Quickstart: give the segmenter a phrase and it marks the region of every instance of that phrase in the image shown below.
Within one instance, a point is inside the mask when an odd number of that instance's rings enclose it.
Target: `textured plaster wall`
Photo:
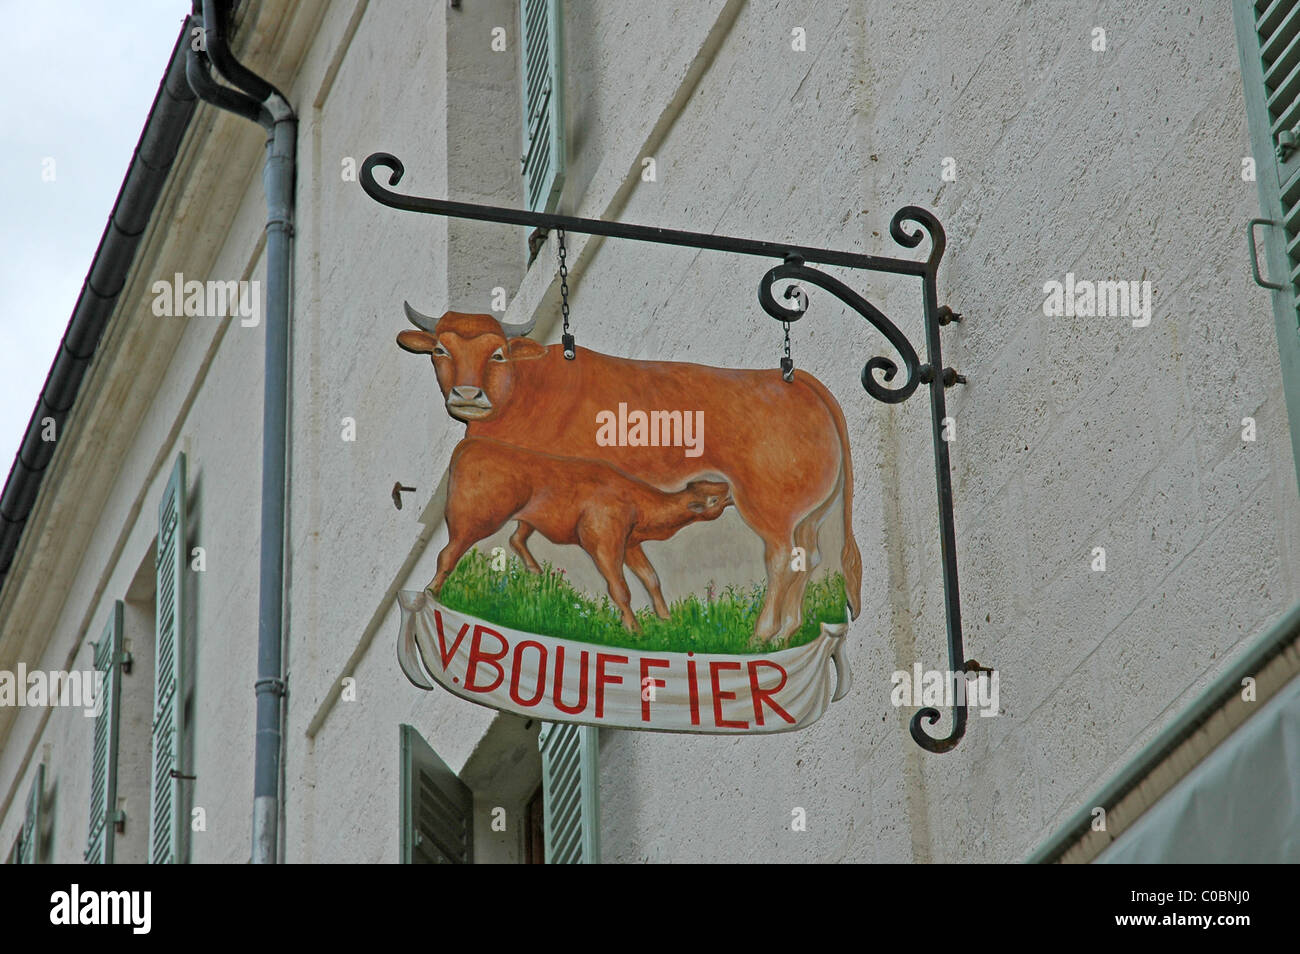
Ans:
[[[567,4],[570,172],[561,208],[575,214],[895,255],[888,219],[903,204],[934,209],[949,233],[939,295],[967,318],[945,330],[945,361],[970,379],[949,393],[956,523],[968,654],[1001,672],[1000,715],[972,718],[964,743],[946,756],[923,754],[905,734],[910,711],[890,705],[892,671],[947,666],[932,455],[924,394],[898,407],[872,402],[857,381],[863,363],[888,345],[821,290],[792,333],[795,364],[818,375],[840,399],[854,444],[854,529],[864,562],[863,612],[849,634],[855,690],[805,732],[759,739],[602,732],[602,835],[605,861],[1008,861],[1021,859],[1180,709],[1276,614],[1300,598],[1300,511],[1268,297],[1251,283],[1240,228],[1258,209],[1254,184],[1239,180],[1248,142],[1231,20],[1221,4],[776,2],[634,3],[574,0]],[[445,693],[414,690],[395,665],[393,591],[425,585],[441,542],[442,475],[461,429],[445,416],[428,361],[397,350],[403,298],[425,312],[489,309],[494,286],[507,289],[510,321],[540,315],[538,338],[559,341],[552,245],[528,269],[522,232],[384,210],[345,177],[346,162],[383,149],[406,160],[405,192],[519,205],[516,3],[492,0],[457,11],[411,3],[330,4],[297,76],[278,78],[300,113],[292,394],[285,854],[290,861],[392,861],[398,858],[398,723],[413,723],[452,769],[497,786],[496,752],[515,751],[524,730]],[[157,506],[175,450],[189,453],[198,545],[207,547],[208,570],[198,579],[193,804],[206,808],[208,832],[193,835],[194,861],[245,861],[250,833],[263,332],[196,322],[187,334],[119,474],[42,666],[61,664],[87,611],[100,621],[121,593],[146,606],[138,571],[151,557]],[[736,366],[775,367],[781,329],[756,306],[761,259],[571,237],[574,330],[581,345],[612,353]],[[84,843],[89,719],[55,710],[36,745],[48,760],[55,860],[78,860]],[[1071,271],[1083,278],[1151,281],[1154,320],[1044,317],[1042,285]],[[736,520],[693,529],[691,559],[660,570],[668,590],[740,570],[758,544]],[[211,278],[261,277],[262,185],[254,167]],[[920,342],[920,287],[909,280],[841,274]],[[14,779],[41,714],[24,711],[0,758],[0,780]],[[0,849],[8,849],[21,823],[27,780],[0,823]],[[113,566],[101,606],[86,605],[104,566]],[[398,512],[388,494],[397,480],[417,488]],[[508,27],[508,52],[489,51],[493,25]],[[168,460],[131,514],[157,454]],[[355,701],[336,700],[341,676],[355,679]],[[1258,421],[1258,441],[1239,440],[1244,416]],[[806,810],[807,832],[790,831],[792,808]],[[513,858],[518,845],[505,839],[486,854]],[[639,180],[644,157],[656,159],[656,182]],[[1106,548],[1106,572],[1091,571],[1093,547]],[[790,48],[794,28],[806,29],[807,51]],[[1091,49],[1094,27],[1106,29],[1106,51]],[[527,799],[517,784],[501,804]]]
[[[951,241],[940,293],[969,319],[946,333],[947,359],[972,381],[951,393],[956,511],[968,653],[1002,672],[1000,717],[973,719],[963,746],[943,757],[920,754],[888,700],[890,670],[943,664],[943,622],[928,412],[920,401],[885,409],[864,396],[852,378],[873,342],[819,296],[795,336],[796,361],[820,374],[840,397],[856,440],[856,528],[866,575],[863,617],[851,630],[855,693],[810,730],[779,740],[684,739],[609,732],[602,750],[605,859],[1012,860],[1023,857],[1200,690],[1235,652],[1300,595],[1300,517],[1268,297],[1250,282],[1239,228],[1258,208],[1253,186],[1238,175],[1248,148],[1234,41],[1228,12],[1212,5],[1082,8],[1052,3],[919,8],[867,3],[842,11],[813,4],[748,4],[660,154],[661,183],[637,189],[626,218],[663,224],[707,221],[716,229],[894,253],[885,231],[891,211],[912,201],[936,210]],[[607,243],[599,270],[613,297],[639,270],[649,307],[607,333],[608,344],[641,334],[645,352],[742,363],[772,362],[777,336],[750,304],[754,276],[684,252],[655,269],[638,250],[618,258]],[[1151,279],[1155,318],[1142,330],[1121,318],[1045,319],[1041,285],[1069,272],[1094,279]],[[915,294],[871,281],[872,298],[916,337]],[[809,53],[789,53],[789,29],[809,24]],[[788,831],[794,806],[808,810],[808,832]],[[1257,442],[1239,440],[1243,416],[1260,422]],[[1092,547],[1107,548],[1107,572],[1091,572]],[[686,307],[695,318],[687,336],[670,317]],[[1091,50],[1092,27],[1107,29],[1107,51]],[[940,180],[944,156],[956,159],[956,181]]]

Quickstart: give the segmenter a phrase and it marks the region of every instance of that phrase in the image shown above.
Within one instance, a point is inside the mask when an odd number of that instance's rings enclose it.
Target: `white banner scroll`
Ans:
[[[820,636],[796,648],[746,655],[642,651],[521,632],[444,607],[426,592],[402,591],[397,596],[402,615],[397,658],[406,677],[419,688],[432,689],[437,685],[476,704],[543,720],[671,732],[737,734],[791,731],[810,725],[850,690],[851,677],[844,651],[846,624],[822,624]]]

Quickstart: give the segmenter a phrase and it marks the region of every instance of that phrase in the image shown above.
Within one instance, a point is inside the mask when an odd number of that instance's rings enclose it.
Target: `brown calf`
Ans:
[[[467,437],[457,445],[450,462],[446,519],[450,539],[437,558],[437,573],[429,588],[436,597],[462,556],[472,545],[496,532],[512,518],[520,522],[510,541],[531,572],[541,571],[525,543],[534,529],[556,544],[580,544],[599,570],[628,630],[640,631],[630,606],[630,592],[622,571],[625,564],[644,584],[660,617],[669,615],[656,573],[640,545],[647,540],[666,540],[689,523],[716,519],[732,501],[727,482],[694,479],[678,492],[664,492],[603,462],[553,456],[488,439]]]

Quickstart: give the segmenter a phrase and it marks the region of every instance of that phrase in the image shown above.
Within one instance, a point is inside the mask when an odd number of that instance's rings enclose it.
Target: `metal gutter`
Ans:
[[[1179,717],[1144,748],[1064,825],[1025,860],[1031,864],[1047,864],[1059,861],[1068,850],[1092,831],[1093,811],[1100,806],[1108,812],[1136,790],[1146,779],[1215,714],[1242,692],[1242,680],[1248,677],[1254,678],[1300,639],[1300,602],[1272,623],[1268,630],[1233,664],[1200,695]],[[1257,704],[1268,701],[1262,697]],[[1122,830],[1115,837],[1122,837]]]
[[[202,0],[203,49],[190,49],[188,70],[197,96],[260,124],[268,134],[263,180],[267,205],[266,244],[266,314],[263,416],[258,632],[252,845],[252,863],[275,863],[278,859],[283,706],[285,683],[283,676],[284,559],[287,498],[288,398],[294,198],[296,162],[297,118],[287,100],[275,87],[240,64],[227,47],[225,26],[231,4]],[[210,75],[209,66],[235,88],[221,87]]]
[[[0,496],[0,586],[2,590],[53,454],[75,404],[83,379],[127,281],[136,253],[198,103],[185,78],[189,34],[187,20],[176,42],[129,167],[72,314]],[[56,441],[41,438],[52,419]]]

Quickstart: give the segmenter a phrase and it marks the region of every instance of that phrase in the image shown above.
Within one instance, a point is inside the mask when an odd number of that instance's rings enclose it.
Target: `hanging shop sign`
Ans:
[[[849,620],[860,613],[861,560],[852,529],[853,472],[849,437],[841,407],[821,382],[793,365],[789,329],[809,308],[803,285],[815,285],[842,301],[884,336],[902,361],[874,354],[861,369],[862,386],[874,400],[897,405],[927,384],[934,451],[949,667],[954,672],[980,669],[963,651],[945,393],[966,379],[942,362],[941,328],[961,317],[937,301],[937,271],[945,249],[944,229],[929,211],[905,205],[890,220],[889,236],[905,249],[931,242],[925,260],[888,257],[403,195],[378,182],[376,169],[388,169],[388,186],[399,183],[405,168],[392,154],[374,153],[364,161],[358,182],[372,199],[393,209],[556,230],[564,327],[561,344],[545,346],[527,337],[533,326],[508,326],[489,315],[448,312],[436,320],[405,306],[414,329],[397,334],[400,348],[431,359],[447,415],[467,426],[449,461],[445,515],[447,538],[427,589],[400,592],[399,662],[409,680],[423,689],[442,688],[484,706],[542,719],[664,731],[734,733],[788,732],[811,724],[847,692],[851,681],[844,650]],[[579,348],[570,332],[564,231],[777,259],[759,283],[759,305],[785,328],[784,354],[775,370],[749,370],[623,358]],[[893,322],[848,285],[809,263],[921,279],[926,364]],[[709,533],[747,533],[753,566],[727,566],[734,577],[719,588],[700,559]],[[933,705],[919,708],[908,725],[913,741],[930,752],[950,752],[965,734],[967,707],[957,700],[943,737],[927,733],[943,716]],[[634,599],[624,571],[636,577],[645,594]],[[555,549],[537,558],[538,537]],[[824,531],[839,544],[823,549]]]
[[[467,426],[447,468],[446,541],[427,591],[401,594],[403,667],[418,685],[432,681],[471,701],[540,718],[672,731],[774,733],[808,725],[847,690],[848,674],[842,650],[848,612],[858,612],[862,564],[852,530],[852,466],[843,411],[825,386],[804,371],[742,370],[610,356],[565,343],[545,346],[525,337],[533,327],[504,326],[493,316],[450,312],[435,321],[405,306],[414,329],[399,333],[397,343],[408,352],[430,357],[448,415]],[[682,531],[716,522],[733,508],[732,531],[760,537],[752,567],[733,568],[731,583],[719,591]],[[833,521],[843,545],[825,562],[819,551],[819,530]],[[553,560],[541,563],[532,552],[536,534],[556,546]],[[645,592],[645,607],[634,611],[627,570]],[[667,564],[675,587],[666,594],[660,575]],[[578,583],[585,566],[600,592]]]

